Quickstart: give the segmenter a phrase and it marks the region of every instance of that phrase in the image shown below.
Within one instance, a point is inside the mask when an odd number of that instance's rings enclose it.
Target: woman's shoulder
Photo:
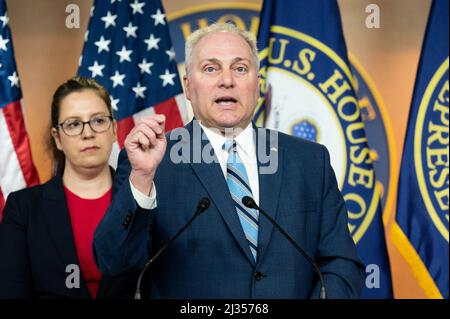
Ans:
[[[42,184],[32,186],[15,191],[10,193],[8,197],[8,199],[23,200],[27,201],[28,200],[34,199],[40,197],[45,190],[55,184],[55,182],[56,176],[48,181]]]
[[[16,191],[10,193],[7,199],[5,208],[6,210],[10,207],[16,210],[18,209],[23,210],[33,210],[40,206],[39,203],[46,200],[45,197],[53,197],[57,196],[61,193],[62,187],[62,183],[60,177],[54,177],[46,182],[42,184],[29,187]]]

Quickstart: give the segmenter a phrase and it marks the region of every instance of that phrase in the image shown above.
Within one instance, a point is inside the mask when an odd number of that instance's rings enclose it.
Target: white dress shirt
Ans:
[[[237,152],[245,167],[249,181],[249,185],[252,191],[253,197],[256,203],[259,205],[259,187],[258,166],[257,162],[255,141],[252,123],[248,123],[250,124],[238,135],[234,139],[237,145]],[[205,127],[200,123],[200,125],[204,131],[210,142],[218,159],[225,179],[227,176],[227,162],[229,154],[223,148],[224,143],[228,138],[223,135],[217,130],[213,130]]]
[[[237,152],[246,169],[250,188],[251,188],[254,200],[259,206],[259,183],[258,168],[256,152],[256,145],[252,123],[248,123],[250,124],[241,132],[234,139],[237,145]],[[225,142],[228,138],[216,130],[205,127],[199,122],[201,127],[205,133],[212,146],[217,157],[225,179],[227,175],[227,167],[228,153],[222,148]],[[157,207],[156,192],[156,187],[154,183],[151,192],[149,196],[142,193],[134,187],[130,180],[130,187],[134,198],[139,206],[145,209],[153,209]]]

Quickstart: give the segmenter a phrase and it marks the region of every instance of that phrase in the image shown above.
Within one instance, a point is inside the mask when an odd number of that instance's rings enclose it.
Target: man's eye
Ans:
[[[239,73],[245,73],[247,70],[247,68],[243,66],[240,66],[236,68],[236,71]]]
[[[209,66],[205,68],[205,70],[207,73],[211,73],[215,71],[215,68],[211,66]]]

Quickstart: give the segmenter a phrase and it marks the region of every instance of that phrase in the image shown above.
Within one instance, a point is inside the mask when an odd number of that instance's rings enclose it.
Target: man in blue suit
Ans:
[[[320,284],[312,266],[271,223],[267,218],[254,209],[247,208],[242,202],[243,196],[250,196],[317,262],[323,274],[328,298],[358,298],[364,281],[364,269],[356,253],[356,248],[347,228],[347,212],[343,198],[339,191],[326,147],[277,132],[256,127],[251,120],[259,95],[258,56],[254,36],[229,24],[216,24],[192,33],[186,44],[186,75],[184,79],[186,96],[192,103],[195,119],[185,127],[172,131],[168,136],[164,134],[164,115],[154,115],[140,120],[125,140],[125,149],[121,152],[114,184],[116,194],[110,207],[95,233],[94,248],[97,262],[102,273],[114,275],[141,268],[192,216],[201,198],[208,197],[212,203],[160,257],[151,268],[151,298],[318,298]]]

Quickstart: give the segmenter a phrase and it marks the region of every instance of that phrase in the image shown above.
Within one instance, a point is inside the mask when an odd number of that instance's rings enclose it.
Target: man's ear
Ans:
[[[60,140],[60,136],[58,130],[56,128],[52,128],[51,130],[51,134],[55,142],[56,146],[58,149],[58,150],[62,151],[61,141]]]
[[[185,75],[183,76],[183,80],[185,96],[190,102],[189,84],[189,80],[187,75]]]
[[[259,99],[260,95],[261,86],[262,80],[262,76],[259,72],[258,74],[258,78],[257,82],[258,80],[257,93],[257,99]]]

